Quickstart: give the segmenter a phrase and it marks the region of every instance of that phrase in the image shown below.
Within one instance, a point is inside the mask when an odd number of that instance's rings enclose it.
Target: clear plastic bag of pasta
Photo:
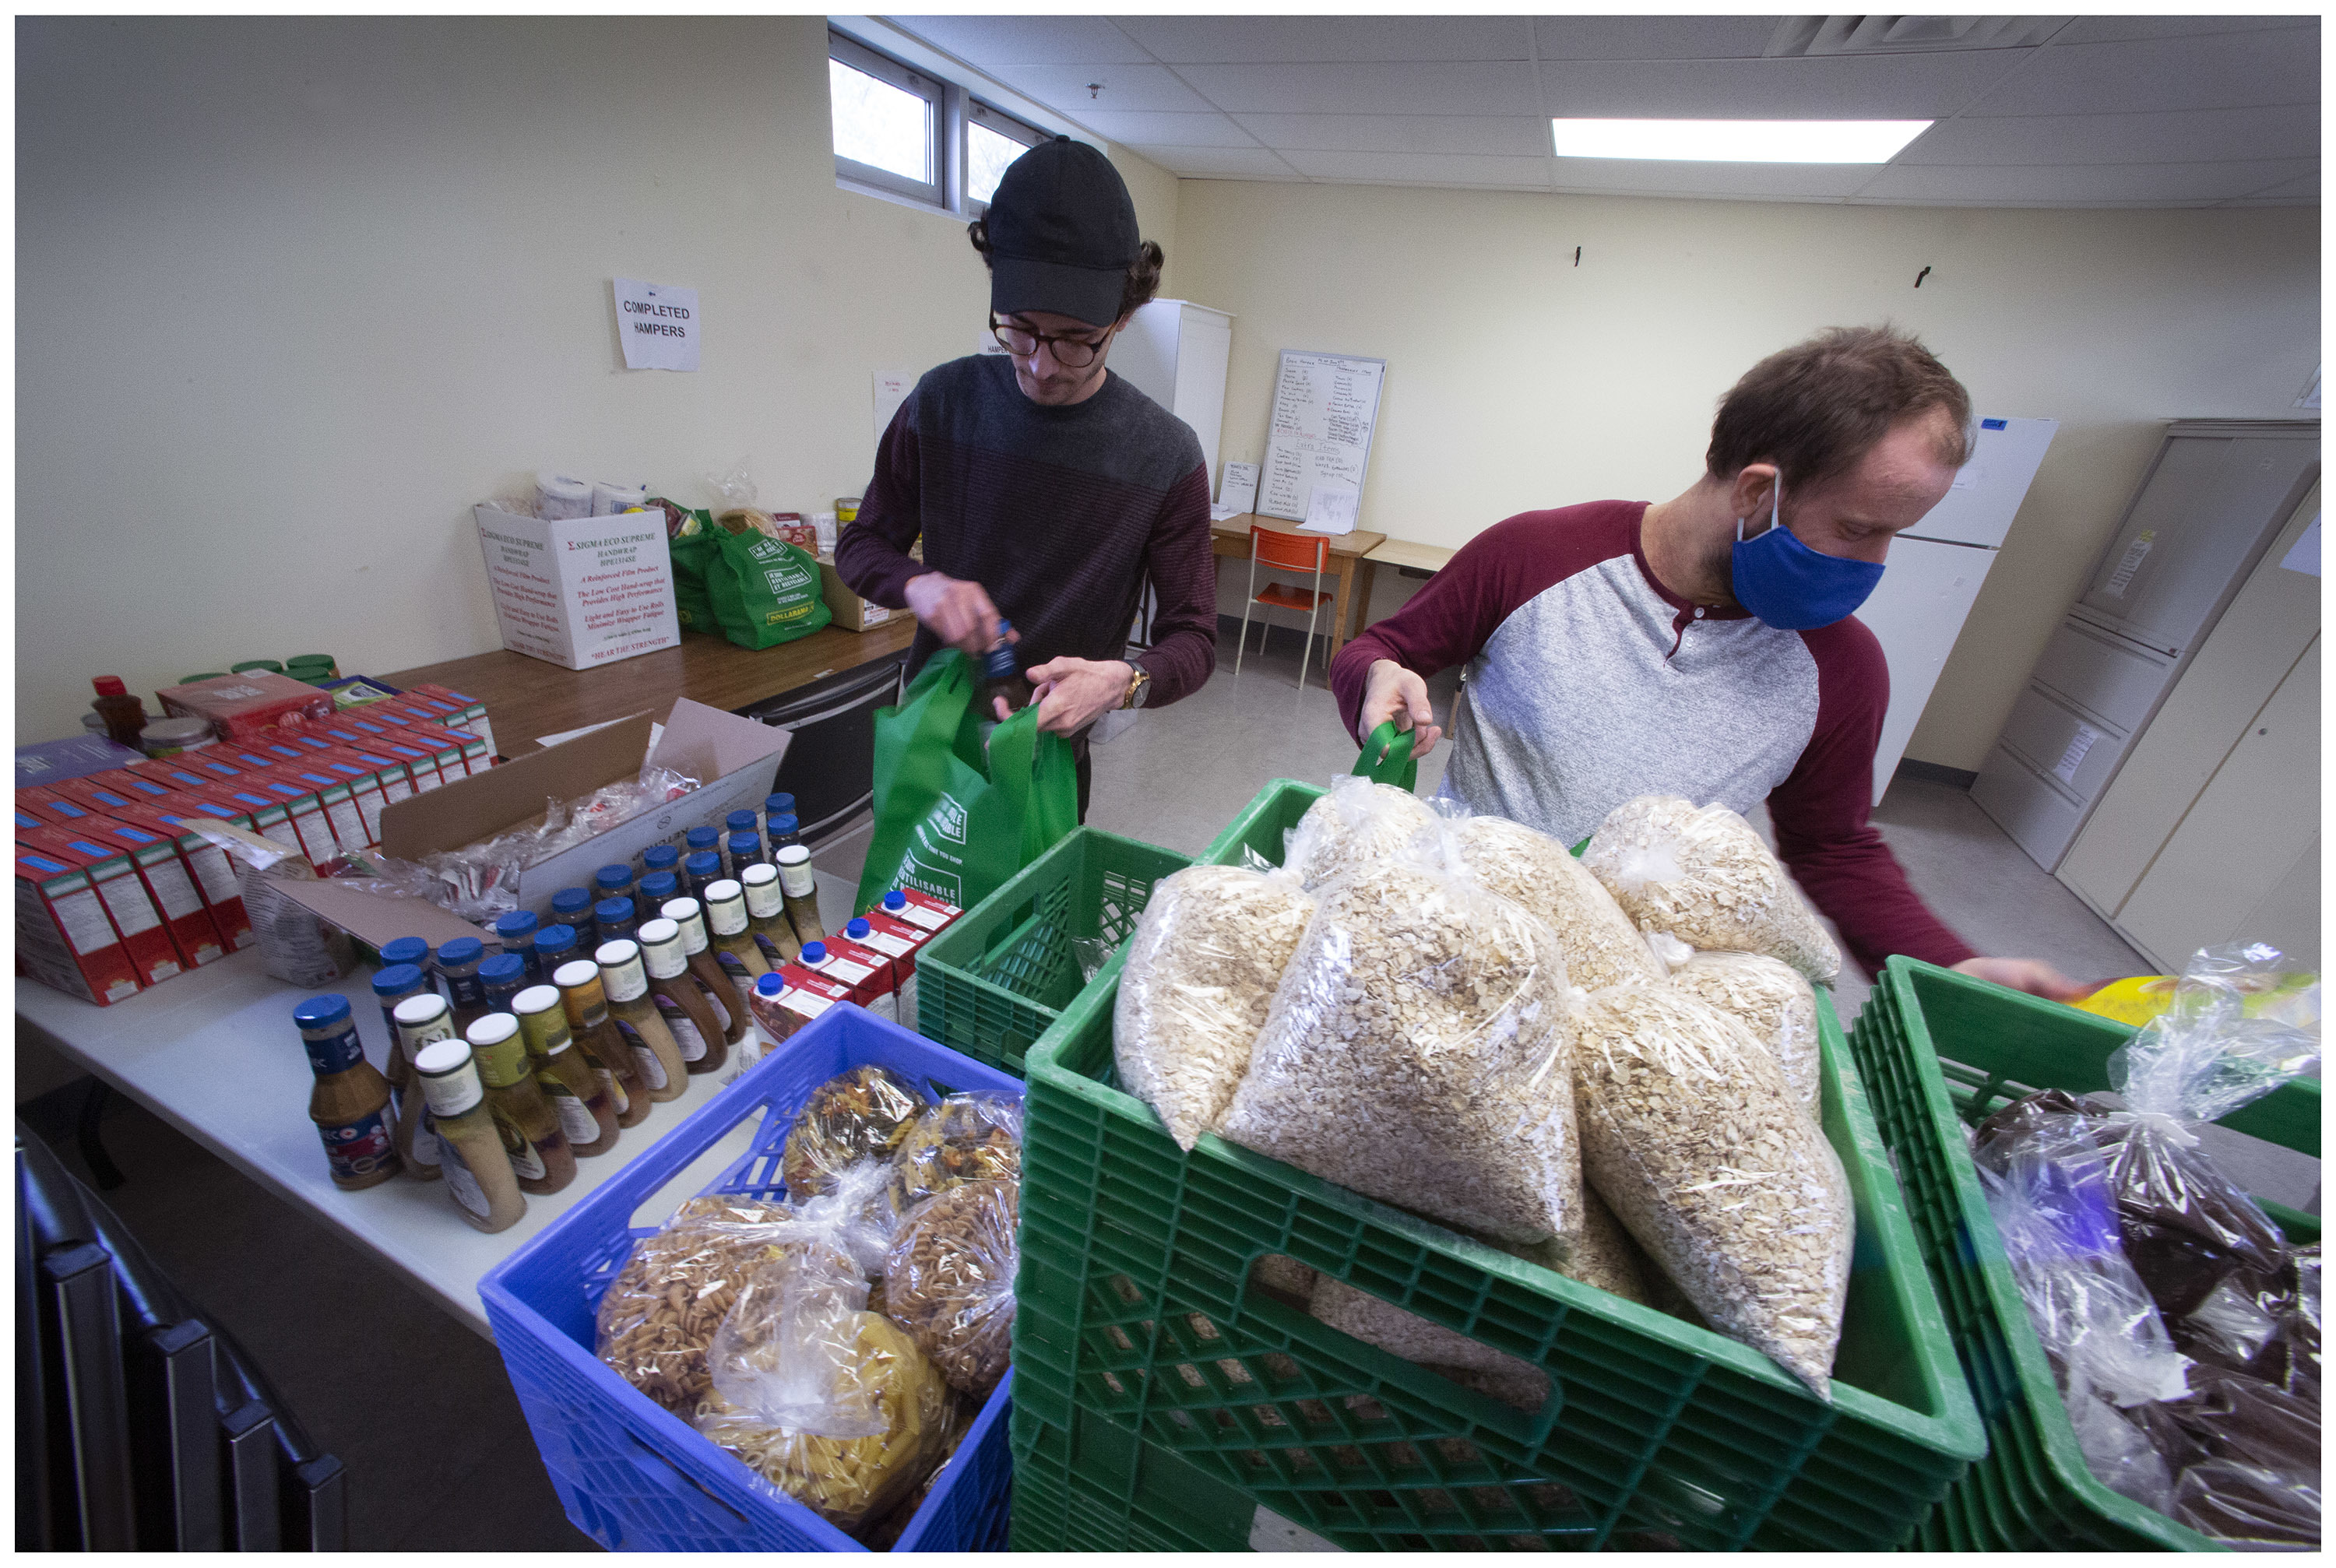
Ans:
[[[926,1106],[905,1131],[891,1157],[891,1205],[895,1217],[905,1217],[922,1202],[966,1183],[985,1180],[1020,1181],[1023,1105],[1018,1096],[994,1091],[974,1091],[950,1095],[939,1104]]]
[[[1329,883],[1284,973],[1244,1077],[1215,1130],[1229,1140],[1375,1198],[1487,1235],[1522,1242],[1579,1236],[1581,1172],[1574,1123],[1572,995],[1552,935],[1540,920],[1474,883],[1411,861],[1381,862]]]
[[[1180,1147],[1189,1152],[1222,1115],[1248,1067],[1251,1053],[1283,972],[1315,909],[1315,901],[1290,873],[1196,864],[1157,882],[1132,939],[1120,979],[1114,1016],[1114,1060],[1122,1086],[1153,1107]]]
[[[1786,962],[1816,985],[1830,985],[1840,972],[1840,951],[1777,859],[1743,817],[1718,803],[1698,808],[1682,797],[1649,795],[1628,800],[1609,813],[1586,848],[1582,861],[1642,930],[1669,933],[1699,950],[1761,953]]]
[[[817,1086],[796,1116],[782,1149],[781,1174],[791,1201],[799,1202],[833,1190],[839,1172],[865,1160],[890,1160],[930,1103],[905,1081],[884,1067],[865,1065],[832,1077]]]
[[[920,1204],[903,1222],[888,1259],[884,1281],[884,1310],[935,1364],[952,1389],[978,1399],[991,1393],[1010,1364],[1017,1257],[1018,1186],[1011,1181],[982,1180],[958,1185]]]
[[[856,1530],[896,1505],[928,1475],[945,1440],[948,1391],[939,1373],[902,1330],[866,1307],[869,1282],[860,1265],[838,1247],[817,1241],[788,1244],[749,1280],[719,1329],[708,1357],[714,1388],[696,1411],[695,1425],[709,1439],[736,1456],[767,1484],[846,1531]]]
[[[641,1240],[599,1302],[596,1314],[596,1354],[607,1365],[663,1407],[686,1416],[711,1388],[706,1359],[709,1345],[749,1275],[776,1254],[776,1244],[798,1218],[794,1210],[756,1200],[718,1196],[696,1198],[684,1204],[657,1233]]]

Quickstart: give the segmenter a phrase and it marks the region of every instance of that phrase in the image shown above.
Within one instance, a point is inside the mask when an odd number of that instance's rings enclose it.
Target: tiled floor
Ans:
[[[574,1550],[592,1545],[560,1515],[492,1348],[319,1223],[270,1196],[142,1109],[123,1105],[106,1125],[106,1142],[131,1181],[110,1199],[171,1272],[258,1355],[319,1441],[349,1465],[353,1479],[353,1545],[370,1550]],[[1096,752],[1091,824],[1183,851],[1198,851],[1270,778],[1327,779],[1351,767],[1355,754],[1316,671],[1307,691],[1295,688],[1297,638],[1285,630],[1234,679],[1230,660],[1202,693],[1153,714]],[[2046,959],[2077,978],[2098,979],[2149,968],[2068,891],[2037,867],[1953,786],[1901,779],[1874,816],[1915,886],[1946,921],[1982,951]],[[2223,1154],[2235,1179],[2264,1194],[2316,1209],[2317,1164],[2237,1139]],[[867,844],[864,832],[830,844],[816,858],[822,871],[856,881]],[[47,1106],[54,1145],[78,1173],[70,1131],[71,1092]],[[1862,976],[1845,975],[1836,995],[1841,1015],[1853,1018],[1867,990]],[[1449,748],[1442,747],[1422,765],[1422,790],[1433,790]],[[1449,681],[1436,694],[1439,712],[1449,709]]]

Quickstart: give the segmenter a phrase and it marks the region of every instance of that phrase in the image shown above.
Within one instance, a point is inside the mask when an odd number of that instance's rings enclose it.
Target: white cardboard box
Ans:
[[[553,521],[510,514],[488,504],[474,508],[482,552],[505,648],[571,669],[586,669],[676,646],[680,638],[663,513],[651,511]]]

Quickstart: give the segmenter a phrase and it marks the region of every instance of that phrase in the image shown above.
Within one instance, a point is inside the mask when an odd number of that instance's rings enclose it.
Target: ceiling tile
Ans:
[[[1185,86],[1163,66],[1123,63],[1107,65],[1027,65],[998,68],[991,73],[1008,86],[1076,121],[1089,113],[1139,112],[1209,112],[1214,106]]]
[[[2214,201],[2250,195],[2276,182],[2312,173],[2317,161],[2282,160],[2253,162],[1996,168],[1971,167],[1892,167],[1881,170],[1859,194],[1860,198],[1959,204],[2042,206],[2134,205]]]
[[[1550,160],[1544,157],[1514,157],[1327,151],[1285,152],[1284,159],[1308,176],[1349,181],[1456,186],[1494,186],[1512,189],[1547,190]]]
[[[2195,162],[2316,156],[2320,146],[2320,111],[2315,104],[2272,108],[2170,112],[2156,113],[1969,118],[1942,122],[1922,134],[1893,161],[1897,165],[2025,165],[2067,163]]]
[[[1246,178],[1294,182],[1301,177],[1276,153],[1260,148],[1148,146],[1136,149],[1144,157],[1183,178]]]
[[[1523,18],[1488,16],[1192,16],[1121,18],[1120,25],[1160,60],[1172,63],[1223,63],[1528,60],[1528,26]]]
[[[2226,34],[2206,36],[2045,47],[2027,68],[2004,81],[1964,112],[1974,117],[2168,111],[2318,102],[2321,46],[2317,28]]]
[[[1161,145],[1178,147],[1255,147],[1258,140],[1225,115],[1212,113],[1143,112],[1102,112],[1088,111],[1077,116],[1081,124],[1108,140],[1134,146]]]
[[[1181,66],[1178,73],[1218,108],[1233,112],[1358,113],[1523,115],[1535,112],[1532,67],[1524,63],[1412,63],[1213,64]]]
[[[890,21],[929,43],[987,71],[1001,65],[1041,63],[1142,63],[1151,59],[1144,50],[1105,17],[930,15],[887,17]]]
[[[2031,50],[1994,50],[1880,56],[1652,62],[1543,62],[1541,78],[1548,113],[1572,117],[1799,118],[1935,119],[1955,112],[2003,76]]]
[[[2052,37],[2055,44],[2110,42],[2136,39],[2174,37],[2293,27],[2309,19],[2293,15],[2195,15],[2078,17]]]
[[[1280,149],[1527,156],[1545,156],[1549,144],[1548,121],[1540,115],[1505,116],[1245,114],[1235,117],[1242,127],[1265,145]]]
[[[1873,177],[1874,166],[1737,163],[1558,158],[1553,162],[1552,188],[1558,191],[1702,197],[1740,200],[1802,200],[1846,197]]]
[[[1782,20],[1775,16],[1572,16],[1539,18],[1534,24],[1536,44],[1541,60],[1598,60],[1722,59],[1760,56]]]

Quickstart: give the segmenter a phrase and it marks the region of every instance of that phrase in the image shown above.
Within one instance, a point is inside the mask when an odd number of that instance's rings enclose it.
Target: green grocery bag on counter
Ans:
[[[722,629],[716,618],[706,582],[709,561],[720,552],[713,535],[716,532],[710,511],[700,508],[690,511],[681,526],[685,531],[668,537],[669,555],[675,590],[676,616],[681,629],[719,635]]]
[[[706,532],[713,548],[704,559],[706,593],[718,630],[732,642],[751,648],[764,648],[798,638],[828,625],[832,616],[824,599],[817,559],[801,549],[751,528],[734,533],[719,522]]]
[[[897,706],[879,710],[874,718],[873,833],[853,909],[864,911],[894,887],[915,888],[966,910],[980,902],[1076,827],[1076,764],[1067,741],[1037,728],[1037,704],[1025,707],[990,731],[985,754],[977,704],[980,674],[957,649],[945,649],[929,660]]]

